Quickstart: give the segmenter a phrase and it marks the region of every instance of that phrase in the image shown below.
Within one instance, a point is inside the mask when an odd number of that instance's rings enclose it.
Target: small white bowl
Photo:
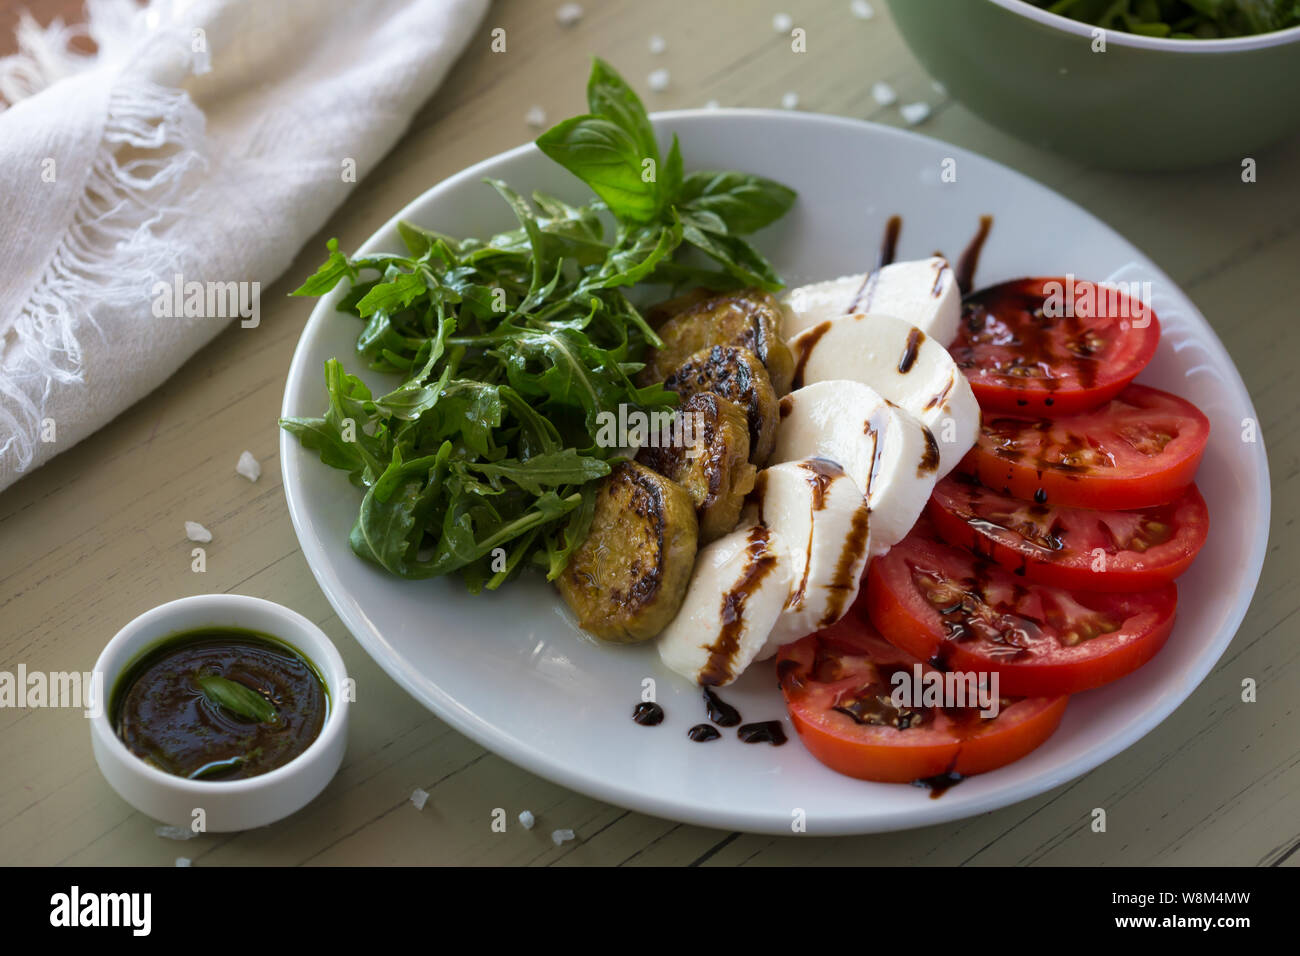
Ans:
[[[296,812],[316,797],[336,774],[345,752],[348,704],[344,690],[347,674],[338,650],[319,628],[299,614],[274,602],[235,594],[211,594],[184,598],[158,606],[129,622],[108,643],[97,660],[90,703],[92,746],[99,768],[113,789],[139,811],[164,823],[192,830],[196,809],[202,809],[204,832],[229,832],[264,826]],[[295,647],[315,665],[327,686],[330,710],[318,736],[304,752],[282,766],[255,777],[229,781],[197,781],[173,775],[152,766],[130,751],[113,730],[107,710],[116,680],[138,656],[164,638],[189,630],[228,627],[264,632]],[[103,701],[93,699],[102,691]]]

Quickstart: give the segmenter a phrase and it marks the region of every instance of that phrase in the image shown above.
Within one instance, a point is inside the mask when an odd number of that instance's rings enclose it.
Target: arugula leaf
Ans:
[[[337,238],[331,238],[327,243],[329,256],[325,263],[297,289],[290,293],[291,296],[321,296],[329,292],[344,278],[349,278],[355,281],[357,277],[356,272],[346,256],[339,251]]]
[[[556,488],[571,484],[581,484],[606,476],[611,471],[608,463],[597,458],[582,456],[573,448],[566,448],[561,451],[543,454],[525,460],[506,459],[496,462],[478,464],[470,463],[468,467],[488,477],[495,488],[499,487],[501,479],[508,479],[526,491],[541,496],[547,488]]]

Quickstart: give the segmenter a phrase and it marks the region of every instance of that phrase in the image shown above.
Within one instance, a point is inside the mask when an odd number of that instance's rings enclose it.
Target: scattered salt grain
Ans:
[[[913,102],[900,107],[900,112],[904,120],[910,125],[917,125],[928,119],[931,113],[931,108],[926,102]]]
[[[793,19],[789,14],[783,13],[778,13],[773,18],[773,28],[776,33],[789,33],[793,27]]]
[[[545,126],[547,118],[545,111],[539,106],[533,106],[525,113],[525,121],[529,127],[540,128]]]
[[[410,797],[410,801],[415,808],[419,811],[423,810],[429,798],[430,794],[421,788],[417,788],[412,793]]]
[[[529,811],[526,810],[519,813],[518,818],[520,824],[526,829],[531,830],[535,824],[535,816]]]
[[[720,109],[720,102],[715,99],[710,99],[705,103],[704,108],[707,109]]]
[[[179,857],[175,859],[175,866],[187,868],[191,867],[192,863],[191,858]]]
[[[659,69],[650,73],[647,80],[650,89],[656,92],[662,92],[668,88],[670,81],[670,75],[668,70],[664,69]]]
[[[947,91],[945,85],[935,80],[932,84],[933,89],[939,96],[947,96]]]
[[[886,106],[891,105],[897,101],[898,96],[896,90],[890,85],[882,81],[874,84],[872,88],[872,96],[878,104]]]
[[[155,834],[160,837],[167,839],[185,841],[193,838],[198,835],[192,828],[167,825],[161,825],[155,828]]]
[[[648,41],[648,48],[650,53],[656,55],[664,53],[666,49],[666,43],[663,37],[659,35],[651,35]]]
[[[558,24],[563,27],[570,27],[578,23],[584,15],[584,9],[579,3],[565,3],[558,8],[555,15]]]
[[[212,533],[202,525],[196,522],[186,521],[185,526],[186,535],[189,540],[199,542],[206,543],[212,541]]]
[[[781,104],[783,108],[790,110],[796,109],[799,104],[799,97],[797,93],[793,91],[789,91],[784,94],[782,98]]]
[[[571,841],[575,839],[575,832],[571,829],[557,829],[552,832],[551,837],[555,845],[559,846],[566,842]]]
[[[874,10],[871,5],[867,0],[853,0],[850,4],[850,9],[853,15],[858,18],[864,20],[871,19],[874,15]]]
[[[256,482],[260,476],[261,472],[261,468],[260,464],[254,456],[246,450],[241,453],[235,469],[238,474],[246,478],[251,482]]]

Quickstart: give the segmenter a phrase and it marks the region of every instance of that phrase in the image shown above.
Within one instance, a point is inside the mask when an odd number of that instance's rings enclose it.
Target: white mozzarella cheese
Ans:
[[[795,387],[835,379],[861,382],[912,415],[929,430],[938,450],[936,480],[949,472],[976,441],[980,422],[980,409],[967,380],[943,346],[914,326],[890,316],[854,314],[825,321],[799,334],[790,343],[796,362]]]
[[[853,302],[867,280],[868,274],[857,274],[802,286],[791,290],[781,301],[783,313],[782,332],[784,338],[790,340],[801,332],[824,321],[850,313]]]
[[[784,608],[791,589],[793,570],[788,549],[773,529],[757,524],[740,528],[706,546],[698,554],[685,599],[676,617],[657,639],[657,648],[664,665],[695,683],[722,687],[732,682],[755,659]]]
[[[893,316],[918,328],[945,346],[951,343],[957,334],[961,313],[961,299],[953,271],[942,256],[925,259],[893,263],[870,273],[843,277],[794,289],[784,299],[783,335],[787,340],[825,320],[856,312]]]
[[[769,461],[773,464],[815,457],[837,461],[866,497],[871,510],[869,557],[881,554],[908,534],[923,510],[937,479],[933,463],[937,455],[934,436],[912,414],[890,403],[871,387],[855,381],[827,380],[808,385],[784,396],[780,403],[781,418],[774,451]]]
[[[836,462],[823,458],[809,458],[775,465],[760,472],[754,494],[759,503],[759,517],[788,549],[793,580],[782,612],[755,659],[765,659],[781,647],[838,621],[853,603],[870,551],[870,510],[861,489]]]

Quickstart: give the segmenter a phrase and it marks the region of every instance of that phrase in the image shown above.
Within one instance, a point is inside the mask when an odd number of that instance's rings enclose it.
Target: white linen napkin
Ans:
[[[0,96],[13,104],[0,117],[0,487],[88,435],[155,388],[233,319],[251,329],[260,319],[259,296],[399,136],[462,51],[487,8],[487,0],[155,0],[143,8],[131,0],[88,0],[86,30],[99,47],[94,57],[68,52],[69,28],[23,22],[18,55],[0,59]]]

